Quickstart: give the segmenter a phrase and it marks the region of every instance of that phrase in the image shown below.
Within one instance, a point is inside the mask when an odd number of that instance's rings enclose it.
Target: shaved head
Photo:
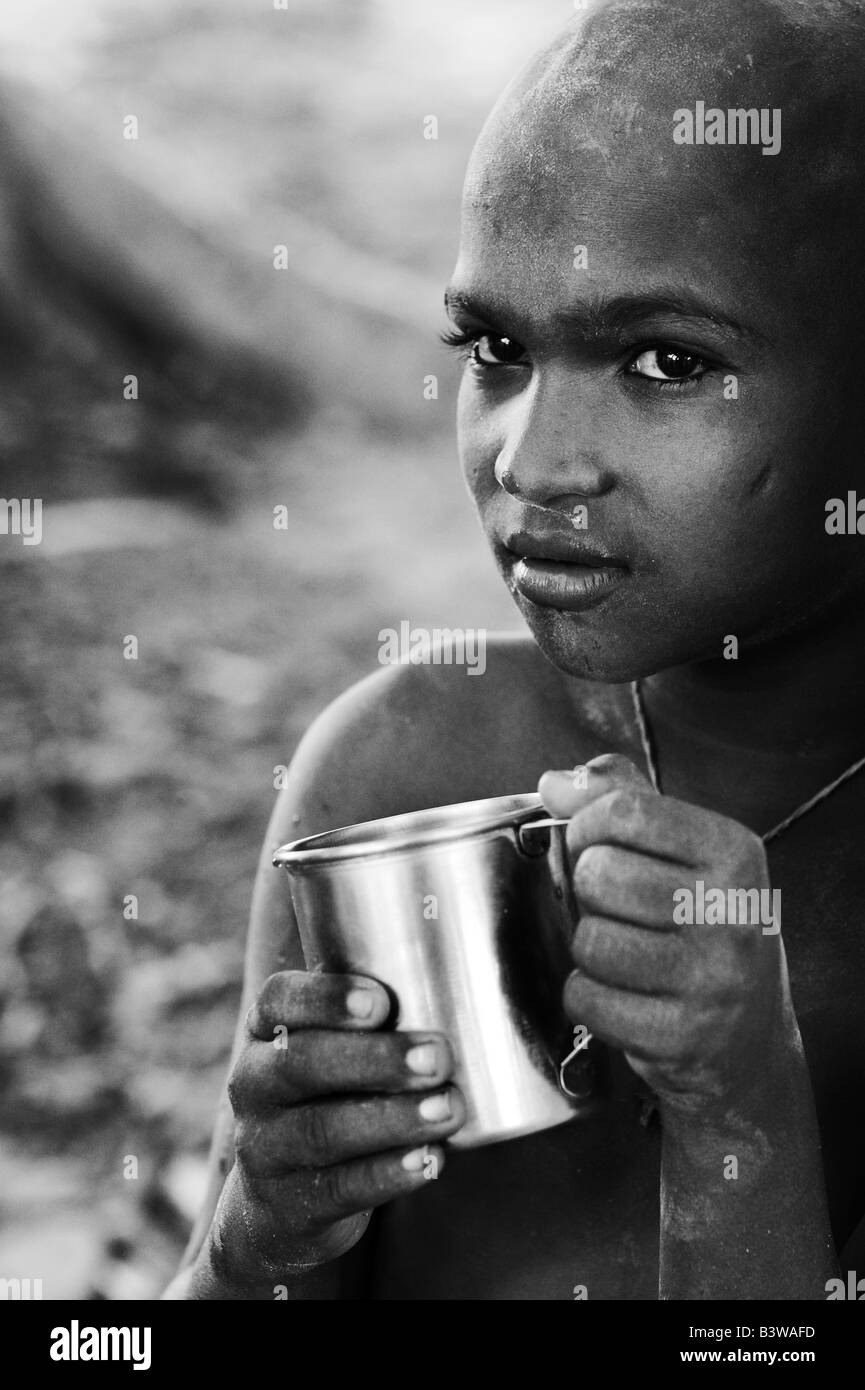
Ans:
[[[857,111],[862,100],[862,64],[865,57],[865,7],[856,0],[601,0],[575,19],[518,75],[501,100],[512,112],[517,104],[529,116],[543,105],[562,119],[598,116],[606,110],[612,118],[609,130],[628,133],[620,117],[631,109],[632,123],[651,118],[656,102],[672,90],[763,99],[761,103],[789,101],[791,110],[810,111],[816,124],[845,110]]]
[[[595,171],[631,188],[631,201],[655,189],[662,198],[675,186],[674,198],[697,230],[710,227],[714,214],[738,207],[730,229],[745,254],[784,258],[791,270],[814,276],[817,253],[833,240],[832,260],[840,248],[859,283],[860,235],[865,229],[865,5],[849,0],[607,0],[579,16],[521,72],[503,95],[479,141],[469,170],[466,197],[476,204],[489,203],[503,187],[530,206],[549,196],[549,184]],[[708,108],[780,110],[783,120],[783,146],[778,159],[763,159],[760,150],[673,144],[674,112],[694,108],[699,101]],[[838,289],[845,298],[852,285]]]

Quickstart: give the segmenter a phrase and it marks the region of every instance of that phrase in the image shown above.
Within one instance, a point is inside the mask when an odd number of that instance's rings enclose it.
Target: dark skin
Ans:
[[[865,1213],[865,1147],[857,1104],[865,1074],[862,826],[864,783],[853,781],[766,849],[760,836],[865,751],[863,553],[855,538],[826,537],[823,503],[855,486],[864,427],[853,351],[863,300],[854,241],[840,217],[854,204],[841,141],[861,131],[840,59],[824,77],[820,43],[848,52],[825,27],[784,31],[790,5],[736,0],[705,15],[693,6],[606,5],[579,38],[567,33],[509,89],[480,140],[467,180],[461,248],[447,302],[468,355],[458,417],[462,465],[496,560],[535,639],[496,644],[483,681],[446,668],[392,671],[363,684],[324,715],[299,752],[264,850],[253,910],[245,999],[230,1090],[236,1121],[236,1159],[225,1181],[215,1162],[211,1197],[172,1296],[197,1298],[342,1297],[570,1298],[578,1285],[592,1298],[819,1298]],[[350,1020],[346,1002],[358,982],[304,974],[284,885],[268,864],[277,842],[357,820],[527,788],[538,782],[548,808],[569,820],[568,839],[580,912],[564,1006],[607,1046],[611,1075],[599,1115],[540,1136],[447,1158],[441,1146],[464,1117],[447,1040],[387,1032],[387,996],[370,983],[367,1016]],[[525,594],[517,567],[524,536],[572,537],[574,507],[588,507],[586,542],[617,561],[620,580],[595,606],[576,612]],[[784,109],[784,151],[771,161],[756,150],[676,147],[670,137],[672,111],[697,101]],[[783,937],[743,928],[673,928],[672,892],[700,878],[718,887],[781,887]],[[625,681],[642,678],[660,761],[663,797],[650,788]],[[423,1144],[440,1159],[439,1182],[403,1162]],[[428,1043],[435,1071],[410,1073],[407,1053]],[[640,1125],[640,1082],[656,1096],[657,1118]],[[224,1116],[214,1148],[230,1162],[232,1122]],[[813,233],[836,228],[831,254],[813,254]],[[448,1116],[424,1117],[420,1100],[445,1096]],[[587,789],[557,769],[592,762]],[[574,269],[573,246],[588,246],[588,269]],[[729,634],[740,642],[737,662],[721,656]],[[287,1048],[273,1048],[275,1025],[290,1028]],[[729,376],[738,378],[739,399],[724,399]]]

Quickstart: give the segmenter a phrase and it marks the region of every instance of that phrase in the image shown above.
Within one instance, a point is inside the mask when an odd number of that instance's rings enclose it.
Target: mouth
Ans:
[[[579,538],[555,536],[542,537],[520,532],[505,540],[504,553],[512,581],[518,593],[535,605],[565,612],[581,612],[596,606],[603,601],[627,579],[630,570],[624,561],[597,547],[591,548],[581,543]]]

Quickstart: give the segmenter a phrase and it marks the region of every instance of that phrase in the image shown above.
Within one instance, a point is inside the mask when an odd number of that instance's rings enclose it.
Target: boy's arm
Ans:
[[[232,1300],[286,1297],[279,1285],[284,1285],[291,1300],[351,1298],[353,1291],[342,1292],[340,1262],[332,1262],[288,1282],[286,1278],[264,1282],[260,1287],[251,1287],[232,1275],[230,1258],[214,1246],[214,1217],[221,1194],[233,1167],[235,1121],[226,1088],[222,1090],[209,1157],[207,1191],[178,1272],[162,1296],[168,1300]],[[272,850],[292,837],[288,825],[293,813],[289,798],[283,792],[277,801],[262,848],[253,892],[242,997],[229,1070],[233,1067],[243,1043],[245,1018],[266,979],[277,970],[304,969],[302,952],[284,874],[276,872],[271,862]]]
[[[563,773],[548,773],[539,785],[542,798],[553,815],[570,817],[567,835],[580,916],[571,951],[577,968],[565,988],[570,1017],[623,1054],[658,1097],[663,1132],[660,1293],[661,1299],[822,1299],[837,1267],[830,1229],[812,1091],[790,993],[778,920],[737,919],[739,894],[771,895],[764,845],[749,829],[715,813],[656,794],[628,760],[611,756],[589,762],[588,786]],[[721,915],[695,908],[698,885],[713,905]]]
[[[735,1105],[713,1112],[711,1106],[691,1114],[662,1105],[661,1244],[659,1297],[663,1300],[813,1300],[826,1297],[826,1283],[839,1273],[830,1227],[819,1138],[809,1076],[791,1008],[783,1040],[774,1054],[754,1057],[754,1083],[749,1092],[738,1095]]]
[[[277,971],[304,970],[303,956],[284,872],[274,869],[271,859],[274,850],[287,841],[353,821],[360,821],[401,809],[405,790],[399,786],[389,748],[394,700],[401,701],[401,672],[393,667],[362,682],[331,705],[307,733],[293,761],[288,786],[280,793],[265,837],[254,886],[247,943],[243,992],[229,1071],[244,1045],[246,1016],[266,980]],[[254,1288],[233,1273],[230,1253],[214,1246],[214,1217],[227,1180],[231,1180],[234,1159],[234,1118],[226,1089],[222,1092],[210,1154],[207,1193],[178,1272],[162,1296],[166,1299],[259,1299],[276,1297],[274,1286],[280,1286],[279,1297],[294,1300],[352,1299],[362,1294],[367,1272],[365,1266],[372,1242],[367,1234],[356,1251],[301,1275],[270,1278]]]

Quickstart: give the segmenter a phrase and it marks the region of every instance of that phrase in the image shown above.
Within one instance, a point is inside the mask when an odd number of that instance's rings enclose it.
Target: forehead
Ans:
[[[776,223],[762,201],[751,198],[745,208],[733,191],[736,180],[720,160],[696,175],[691,163],[672,142],[672,116],[664,130],[665,148],[660,151],[656,125],[638,116],[630,130],[589,129],[552,123],[546,118],[531,129],[524,124],[519,140],[509,139],[507,122],[490,129],[476,156],[466,184],[460,254],[454,282],[483,298],[505,299],[521,309],[567,303],[583,292],[613,296],[626,288],[635,293],[680,287],[699,290],[706,298],[726,306],[731,316],[742,318],[742,302],[760,310],[762,333],[771,334],[789,299],[788,263],[776,244]],[[585,248],[582,268],[575,267],[579,248]]]
[[[706,34],[682,27],[682,15],[703,15],[701,7],[645,4],[625,6],[625,18],[590,24],[586,37],[571,29],[529,65],[502,98],[476,145],[465,186],[459,273],[474,278],[493,275],[536,295],[574,289],[573,247],[586,246],[590,273],[637,282],[689,283],[757,304],[763,314],[783,314],[795,303],[801,316],[831,293],[847,311],[849,297],[864,286],[849,223],[865,209],[858,142],[847,135],[862,124],[863,100],[855,97],[855,121],[851,118],[849,81],[836,66],[830,84],[822,63],[819,90],[802,50],[786,61],[781,40],[756,0],[737,0],[739,24],[714,22]],[[759,146],[682,146],[673,141],[676,111],[708,107],[782,112],[782,153],[766,158]],[[763,18],[756,29],[744,22],[752,10]],[[709,16],[725,10],[725,0],[716,0]],[[842,293],[843,272],[849,273],[848,289]]]

